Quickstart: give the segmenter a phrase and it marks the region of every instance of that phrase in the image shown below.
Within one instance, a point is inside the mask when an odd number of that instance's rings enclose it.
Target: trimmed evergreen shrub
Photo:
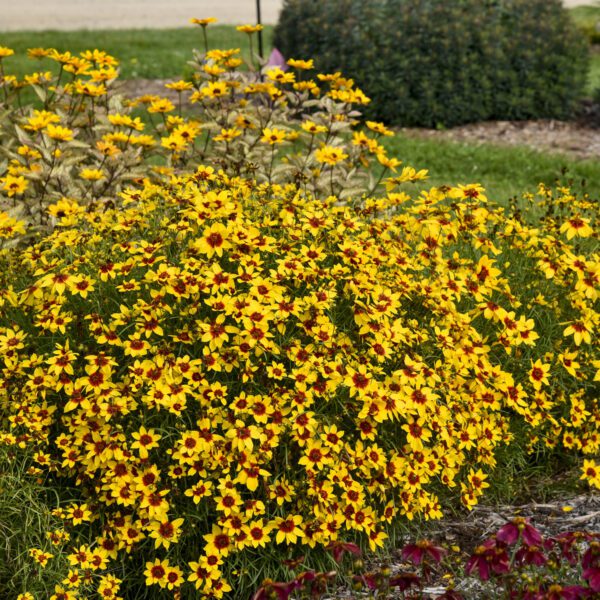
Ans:
[[[341,70],[356,81],[373,100],[366,110],[368,116],[406,125],[431,126],[450,126],[483,119],[567,118],[573,114],[583,93],[588,62],[586,43],[558,0],[453,0],[446,2],[426,0],[376,0],[367,3],[355,0],[286,0],[274,36],[274,44],[287,57],[301,58],[312,57],[321,71]]]

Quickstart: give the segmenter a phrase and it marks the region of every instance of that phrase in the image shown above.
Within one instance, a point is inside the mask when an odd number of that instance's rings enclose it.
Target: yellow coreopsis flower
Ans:
[[[275,519],[274,528],[277,531],[275,540],[277,544],[285,543],[288,544],[295,544],[305,535],[302,529],[303,519],[301,515],[293,515],[286,518],[279,517]]]
[[[542,385],[549,385],[548,374],[550,370],[550,365],[542,363],[542,361],[538,359],[535,363],[532,360],[532,365],[529,374],[529,379],[536,390],[541,389]]]
[[[593,322],[591,318],[584,318],[573,322],[564,330],[563,335],[568,336],[572,335],[576,346],[580,346],[582,343],[591,344],[592,340]]]
[[[140,456],[140,458],[146,459],[149,455],[148,451],[159,446],[158,442],[162,437],[152,429],[148,430],[142,425],[137,432],[133,432],[132,435],[135,441],[131,445],[131,449],[137,449]]]
[[[195,247],[201,252],[210,258],[215,254],[218,256],[222,256],[224,250],[231,248],[231,243],[226,239],[230,236],[230,231],[226,226],[219,222],[217,222],[204,230],[201,238],[195,243]]]
[[[144,574],[146,578],[146,585],[149,586],[157,584],[162,588],[165,588],[167,584],[167,578],[166,580],[167,573],[170,568],[169,561],[165,559],[161,561],[161,560],[157,558],[152,562],[146,562]]]
[[[590,220],[579,216],[573,216],[560,226],[560,233],[565,233],[568,240],[570,240],[574,237],[589,237],[594,231],[590,224]]]

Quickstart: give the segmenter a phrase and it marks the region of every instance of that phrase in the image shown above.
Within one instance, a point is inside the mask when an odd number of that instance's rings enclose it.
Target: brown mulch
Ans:
[[[565,499],[539,503],[535,502],[521,505],[477,506],[467,514],[440,520],[427,527],[426,538],[445,547],[457,546],[461,549],[459,562],[464,565],[473,550],[515,517],[526,517],[538,529],[545,539],[567,532],[585,531],[593,533],[600,533],[600,494],[588,493]],[[490,597],[488,587],[473,577],[463,577],[455,581],[455,589],[468,599],[477,600]],[[432,600],[444,593],[445,589],[442,569],[436,576],[433,583],[423,589],[423,598]],[[393,573],[410,571],[414,568],[402,560],[399,549],[392,556],[388,564]],[[325,600],[347,600],[351,598],[370,598],[367,592],[358,592],[345,589],[336,591],[335,595]],[[369,570],[377,570],[383,565],[375,563],[368,565]],[[398,592],[392,591],[387,598],[402,598]],[[406,544],[416,540],[405,540]]]
[[[421,138],[434,139],[442,139],[479,144],[486,143],[509,146],[526,146],[539,151],[565,154],[584,159],[600,159],[600,129],[581,121],[567,122],[552,120],[538,120],[534,121],[494,121],[470,124],[456,127],[446,130],[438,130],[407,128],[401,130],[404,134]]]

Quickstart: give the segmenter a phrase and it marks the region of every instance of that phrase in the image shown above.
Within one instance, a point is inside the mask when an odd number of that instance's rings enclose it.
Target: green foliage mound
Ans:
[[[453,0],[446,2],[432,2],[428,0],[377,0],[365,3],[354,0],[286,0],[274,36],[274,45],[287,57],[315,57],[317,67],[323,71],[342,70],[347,76],[354,77],[372,101],[367,110],[368,116],[406,125],[429,126],[451,126],[472,121],[490,119],[568,118],[575,111],[584,88],[588,59],[584,41],[558,0]]]

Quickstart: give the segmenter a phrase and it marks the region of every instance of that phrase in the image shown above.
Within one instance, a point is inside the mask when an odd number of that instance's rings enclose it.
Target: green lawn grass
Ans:
[[[600,199],[600,160],[581,160],[560,155],[538,152],[525,147],[501,147],[490,144],[461,143],[437,139],[421,139],[401,134],[385,142],[391,155],[396,156],[414,168],[428,168],[430,176],[425,187],[443,185],[480,183],[487,189],[489,198],[505,205],[512,196],[520,197],[523,192],[535,192],[539,183],[553,185],[558,181],[564,184],[571,182],[577,192],[587,191],[593,199]]]
[[[192,59],[192,50],[204,48],[202,34],[199,27],[154,30],[150,29],[139,29],[82,31],[0,32],[0,46],[7,46],[15,50],[15,55],[5,60],[7,71],[22,76],[35,70],[41,70],[54,63],[45,60],[41,63],[26,56],[26,49],[33,47],[52,47],[62,51],[70,50],[73,54],[89,49],[98,48],[106,51],[121,61],[121,75],[122,79],[141,78],[175,78],[183,76],[186,72],[186,62]],[[249,42],[248,35],[236,31],[234,26],[216,26],[208,27],[209,48],[240,48],[245,58],[249,60]],[[266,55],[271,52],[272,26],[266,26],[263,35]]]
[[[590,4],[588,5],[581,6],[570,9],[570,15],[577,25],[584,27],[594,27],[600,20],[600,2],[594,2],[594,0],[590,0]]]

